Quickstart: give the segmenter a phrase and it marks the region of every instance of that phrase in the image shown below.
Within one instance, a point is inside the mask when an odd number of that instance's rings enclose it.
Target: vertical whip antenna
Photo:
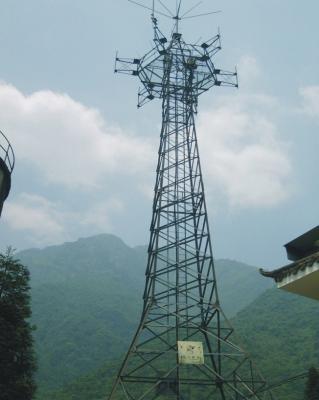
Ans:
[[[151,11],[152,22],[157,14],[166,18],[172,19],[174,21],[173,32],[178,33],[179,29],[179,22],[182,20],[193,18],[201,17],[221,12],[220,10],[194,15],[189,16],[188,14],[195,10],[203,2],[200,1],[183,14],[181,15],[182,4],[182,0],[176,0],[176,8],[174,14],[169,7],[165,4],[163,0],[157,0],[159,4],[163,8],[164,12],[155,7],[156,3],[156,0],[152,0],[151,6],[148,6],[135,0],[127,0],[131,3],[143,8]]]

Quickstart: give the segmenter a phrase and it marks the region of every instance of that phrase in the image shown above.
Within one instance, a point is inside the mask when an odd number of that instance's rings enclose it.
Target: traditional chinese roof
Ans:
[[[319,226],[317,226],[312,229],[286,244],[284,247],[286,248],[287,254],[288,259],[292,261],[296,261],[304,258],[318,252],[319,250]]]
[[[316,227],[308,231],[285,245],[288,259],[295,262],[292,263],[272,271],[259,270],[263,276],[273,278],[276,283],[278,288],[294,293],[314,299],[319,300],[319,226]]]
[[[317,261],[319,264],[319,250],[317,252],[292,263],[277,269],[270,271],[266,271],[263,269],[259,269],[259,271],[263,276],[273,278],[277,282],[282,281],[286,276],[291,275],[296,275],[298,271],[302,271],[309,267],[313,266]]]
[[[319,251],[316,252],[293,263],[273,271],[268,271],[260,270],[261,274],[267,277],[273,278],[276,282],[277,288],[314,299],[319,300]]]

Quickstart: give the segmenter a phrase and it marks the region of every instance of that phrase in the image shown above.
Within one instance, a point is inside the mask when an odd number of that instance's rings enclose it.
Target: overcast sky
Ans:
[[[116,234],[130,245],[147,244],[148,238],[160,127],[161,105],[158,99],[140,109],[136,109],[138,82],[134,77],[113,74],[114,60],[117,49],[120,56],[139,57],[152,47],[152,31],[149,12],[124,0],[0,0],[0,46],[1,52],[0,75],[0,128],[12,143],[16,156],[16,165],[12,178],[12,190],[4,206],[0,228],[1,247],[10,244],[17,248],[42,247],[104,232]],[[197,9],[198,13],[216,10],[223,12],[198,19],[189,19],[180,25],[186,41],[193,43],[214,36],[220,26],[223,49],[216,57],[215,67],[231,70],[237,65],[240,89],[216,87],[200,98],[197,126],[214,251],[217,258],[230,258],[261,266],[276,267],[287,263],[282,245],[318,224],[318,196],[319,58],[318,1],[312,0],[302,3],[296,0],[234,0],[206,1]],[[172,21],[159,17],[159,23],[167,35]],[[183,6],[186,12],[197,1],[185,0]],[[165,4],[174,10],[175,0],[166,0]],[[149,6],[150,0],[140,1]]]

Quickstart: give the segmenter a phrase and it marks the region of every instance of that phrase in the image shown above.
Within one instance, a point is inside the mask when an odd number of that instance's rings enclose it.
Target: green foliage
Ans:
[[[243,343],[243,347],[249,350],[253,359],[270,384],[276,383],[290,377],[298,375],[308,369],[310,365],[319,365],[319,311],[318,302],[283,292],[277,289],[267,291],[237,315],[232,321],[236,329],[236,343]],[[107,397],[120,362],[106,362],[103,367],[77,379],[58,391],[42,394],[38,400],[66,400],[81,399],[99,400]],[[305,382],[302,378],[273,390],[274,397],[278,400],[299,400],[303,398]]]
[[[306,384],[305,395],[305,400],[319,400],[319,374],[316,368],[312,367],[311,367],[308,372],[308,379]]]
[[[37,326],[35,341],[39,364],[37,379],[41,390],[53,389],[66,384],[116,358],[120,358],[127,348],[138,322],[144,285],[147,247],[130,248],[117,237],[105,234],[39,250],[33,249],[21,252],[19,256],[30,269],[31,273],[33,321]],[[234,261],[224,260],[215,262],[222,305],[227,315],[233,315],[253,300],[271,284],[270,280],[265,279],[260,276],[257,269]]]
[[[264,376],[268,379],[271,384],[307,371],[310,365],[319,365],[319,302],[276,289],[271,289],[262,294],[250,305],[238,314],[233,321],[236,331],[242,339],[244,348],[249,350]],[[305,380],[298,380],[273,390],[279,399],[288,400],[299,400],[303,398]]]
[[[102,235],[94,238],[82,239],[74,243],[70,243],[41,250],[31,250],[20,253],[21,258],[29,265],[32,277],[32,297],[33,321],[37,326],[35,340],[39,363],[38,379],[39,385],[47,388],[60,386],[102,365],[105,361],[117,356],[126,347],[135,328],[140,309],[141,285],[144,274],[144,257],[140,262],[140,255],[112,235]]]
[[[35,373],[35,359],[33,351],[32,328],[28,320],[31,315],[29,289],[29,273],[26,267],[22,265],[19,261],[14,259],[10,248],[5,254],[0,254],[0,361],[0,386],[1,400],[30,400],[35,392],[34,371]]]
[[[38,326],[36,334],[36,347],[40,362],[38,380],[40,388],[38,400],[101,400],[109,391],[115,374],[135,330],[141,309],[141,297],[145,280],[146,247],[130,248],[112,234],[93,237],[41,250],[30,250],[20,253],[21,260],[30,266],[32,276],[33,320]],[[256,268],[233,261],[223,260],[215,262],[221,303],[228,316],[235,316],[232,322],[240,336],[235,342],[243,342],[244,348],[248,349],[266,378],[273,383],[308,370],[310,365],[319,365],[319,308],[316,302],[275,289],[264,291],[271,285],[271,281],[260,276]],[[279,400],[299,400],[303,398],[305,381],[300,380],[273,390]]]
[[[64,386],[63,388],[55,391],[46,391],[44,390],[38,394],[37,400],[105,400],[107,394],[110,393],[113,381],[114,381],[115,375],[118,370],[120,365],[120,361],[111,361],[106,363],[101,367],[87,375],[82,376]]]

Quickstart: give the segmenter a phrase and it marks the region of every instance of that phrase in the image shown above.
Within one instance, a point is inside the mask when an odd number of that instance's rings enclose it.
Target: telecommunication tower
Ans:
[[[179,22],[188,12],[181,14],[181,0],[177,5],[175,15],[164,4],[160,1],[166,12],[157,12],[175,19],[175,25],[169,39],[160,32],[153,1],[151,16],[154,30],[154,47],[140,59],[116,58],[115,72],[137,76],[142,84],[138,98],[138,107],[155,98],[162,99],[162,120],[148,253],[145,288],[143,298],[143,309],[139,325],[114,383],[109,400],[212,400],[273,399],[264,379],[256,369],[247,353],[233,340],[233,329],[224,315],[219,302],[201,168],[195,125],[199,96],[214,86],[226,86],[237,87],[237,73],[224,71],[214,66],[213,57],[221,49],[220,34],[199,45],[187,44],[179,30]]]

